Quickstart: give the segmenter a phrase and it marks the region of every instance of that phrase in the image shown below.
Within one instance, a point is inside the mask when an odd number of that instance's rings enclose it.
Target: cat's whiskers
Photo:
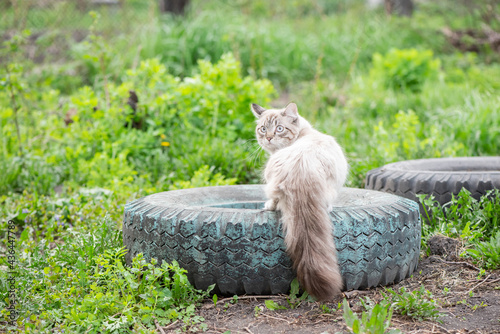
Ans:
[[[247,161],[249,160],[253,166],[257,165],[260,161],[262,154],[260,153],[264,150],[263,149],[258,143],[256,139],[251,139],[253,140],[249,140],[246,142],[248,150],[252,150],[246,159]]]

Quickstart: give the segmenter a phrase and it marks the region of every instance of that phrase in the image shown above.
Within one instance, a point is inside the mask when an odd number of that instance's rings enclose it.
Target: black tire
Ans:
[[[421,194],[433,195],[442,206],[452,200],[452,195],[457,195],[462,188],[466,188],[474,198],[478,199],[492,189],[496,188],[500,189],[500,157],[463,157],[461,158],[440,158],[402,161],[386,165],[368,172],[366,179],[366,188],[385,192],[401,196],[418,202],[416,195]]]
[[[125,207],[123,230],[123,241],[128,251],[126,258],[128,265],[138,253],[143,253],[145,259],[157,258],[158,262],[175,260],[188,271],[188,279],[197,289],[205,289],[216,282],[215,292],[223,295],[246,294],[270,294],[287,293],[295,274],[292,269],[292,264],[286,252],[279,220],[279,213],[262,210],[265,199],[263,185],[239,185],[178,190],[151,195],[128,203]],[[331,214],[340,267],[344,280],[345,290],[366,288],[398,282],[412,273],[417,266],[420,252],[421,229],[418,206],[415,202],[396,196],[368,190],[343,188],[337,205]]]

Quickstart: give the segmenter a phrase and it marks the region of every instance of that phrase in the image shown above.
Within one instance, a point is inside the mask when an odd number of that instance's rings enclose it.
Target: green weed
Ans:
[[[500,269],[500,231],[498,231],[488,239],[474,244],[474,248],[470,248],[466,250],[466,254],[473,258],[473,259],[483,267],[490,270]]]
[[[388,129],[381,120],[378,125],[374,126],[375,140],[373,147],[378,152],[377,156],[383,159],[384,162],[391,162],[419,158],[429,158],[445,156],[450,156],[456,154],[460,155],[464,150],[464,146],[457,142],[447,142],[443,133],[435,125],[427,126],[422,123],[414,111],[410,110],[406,112],[400,111],[394,116],[394,121]]]
[[[279,304],[273,300],[266,300],[265,303],[266,308],[273,311],[276,310],[286,309],[288,308]]]
[[[290,293],[286,299],[288,304],[288,308],[292,309],[298,308],[303,301],[311,301],[315,300],[305,291],[299,296],[300,286],[298,280],[296,279],[292,280],[290,288],[291,288]],[[266,307],[271,310],[287,309],[287,307],[281,305],[277,303],[273,300],[266,300],[265,303]]]
[[[419,92],[425,81],[433,77],[437,77],[437,72],[440,66],[440,61],[434,58],[433,52],[429,50],[420,51],[416,49],[406,49],[402,50],[396,49],[392,49],[384,55],[377,53],[373,54],[373,65],[370,74],[375,80],[381,80],[388,87],[397,90],[407,90],[413,92]]]
[[[199,65],[201,73],[193,77],[181,80],[166,73],[166,68],[154,59],[142,62],[137,69],[129,71],[125,81],[121,85],[106,84],[106,89],[95,89],[84,87],[71,96],[65,111],[70,119],[65,127],[63,115],[44,116],[42,111],[34,113],[31,123],[23,122],[19,129],[23,150],[29,150],[30,154],[19,157],[16,136],[8,120],[15,117],[15,113],[8,113],[1,129],[10,140],[4,147],[2,165],[6,170],[0,186],[5,191],[20,189],[32,189],[47,195],[57,186],[64,185],[73,187],[84,186],[90,187],[99,186],[127,193],[143,189],[147,192],[166,190],[176,182],[186,182],[206,165],[222,173],[250,179],[257,178],[245,142],[253,136],[252,122],[254,117],[248,110],[250,102],[257,100],[266,102],[273,93],[273,88],[268,81],[242,77],[240,65],[229,53],[216,65],[202,60]],[[48,96],[43,96],[42,108],[55,108],[61,95],[53,90]],[[132,90],[139,96],[139,103],[133,109],[125,103]],[[30,136],[40,136],[47,139],[47,145],[41,146],[41,141],[29,141]]]
[[[391,330],[389,329],[393,311],[391,307],[377,304],[367,310],[362,312],[361,319],[352,311],[347,301],[344,298],[343,307],[343,317],[346,323],[346,324],[353,333],[368,333],[372,334],[397,333],[402,333],[398,330]]]
[[[459,304],[469,307],[474,313],[477,309],[482,308],[489,306],[483,301],[482,300],[480,304],[471,304],[467,302],[468,301],[464,299],[457,302],[457,305],[461,305]]]
[[[462,189],[457,196],[453,196],[452,200],[443,206],[439,205],[432,197],[428,197],[423,195],[419,195],[419,199],[425,208],[423,216],[427,221],[427,234],[432,231],[436,231],[451,237],[462,237],[472,241],[477,239],[482,235],[488,237],[493,235],[500,225],[500,218],[499,213],[500,207],[499,190],[495,189],[491,190],[479,200],[474,199],[467,189]]]
[[[390,288],[385,289],[385,292],[381,292],[385,303],[386,303],[397,313],[421,321],[429,319],[432,320],[437,320],[441,316],[438,310],[438,306],[431,293],[422,286],[419,289],[408,293],[405,287],[401,287],[399,291],[395,291]]]
[[[299,292],[300,288],[298,280],[295,278],[291,283],[291,288],[290,293],[287,299],[288,304],[291,309],[297,308],[303,301],[311,301],[314,299],[306,292],[308,291],[303,291],[303,292],[299,297]]]
[[[497,269],[500,265],[500,236],[497,231],[500,223],[500,193],[498,189],[493,189],[483,196],[478,200],[472,197],[469,191],[462,189],[459,194],[448,203],[441,207],[432,197],[427,197],[423,195],[419,195],[419,199],[424,206],[424,211],[423,216],[427,222],[423,226],[423,239],[426,240],[430,235],[438,233],[454,238],[458,237],[466,241],[467,248],[462,256],[468,256],[486,269]]]
[[[21,237],[17,246],[17,250],[29,249],[33,251],[18,259],[19,280],[17,283],[22,303],[20,311],[22,315],[16,323],[30,332],[53,330],[75,332],[80,331],[97,332],[128,331],[132,329],[150,331],[155,327],[154,320],[163,325],[179,319],[189,326],[197,326],[204,320],[195,316],[195,307],[197,302],[207,297],[209,292],[195,290],[189,283],[183,269],[175,262],[168,264],[164,262],[158,266],[154,258],[148,264],[140,253],[133,261],[131,267],[124,266],[124,256],[126,252],[121,246],[121,233],[113,222],[107,219],[92,232],[84,233],[71,229],[62,234],[55,247],[42,239],[36,244],[31,243],[30,237]],[[5,298],[6,272],[3,272],[0,279],[3,305]],[[9,315],[2,310],[3,319]]]

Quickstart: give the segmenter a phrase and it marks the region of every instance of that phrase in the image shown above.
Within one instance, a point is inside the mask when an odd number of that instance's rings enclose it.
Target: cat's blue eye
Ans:
[[[259,129],[261,133],[266,133],[266,128],[263,126]]]
[[[279,124],[276,128],[276,132],[280,132],[279,133],[284,131],[284,127],[280,125]]]

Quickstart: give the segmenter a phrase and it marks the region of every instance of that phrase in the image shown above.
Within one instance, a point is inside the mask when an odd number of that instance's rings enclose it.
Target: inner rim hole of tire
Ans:
[[[234,202],[218,204],[214,205],[210,205],[210,207],[219,208],[225,208],[244,209],[263,210],[265,202],[263,201],[257,201],[253,202]]]

